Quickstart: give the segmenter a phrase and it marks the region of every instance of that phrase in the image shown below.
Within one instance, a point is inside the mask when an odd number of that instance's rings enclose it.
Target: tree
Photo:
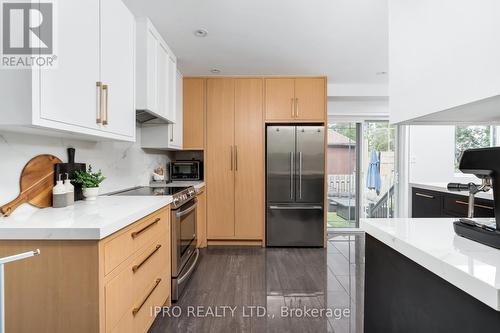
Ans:
[[[455,155],[455,165],[458,170],[458,166],[462,152],[467,149],[490,147],[491,145],[491,137],[492,131],[491,126],[456,126],[455,133],[455,140],[456,144]]]

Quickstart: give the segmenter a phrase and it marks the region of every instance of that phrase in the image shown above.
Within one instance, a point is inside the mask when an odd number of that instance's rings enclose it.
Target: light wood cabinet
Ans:
[[[146,332],[155,318],[150,313],[151,307],[169,304],[171,283],[170,258],[170,208],[166,207],[99,241],[87,240],[0,240],[0,257],[28,251],[39,248],[42,254],[36,259],[20,261],[5,268],[6,282],[6,332],[48,332],[52,333],[65,332],[85,333],[92,332]]]
[[[265,80],[266,89],[265,93],[266,109],[266,120],[278,120],[295,118],[295,90],[294,86],[295,82],[294,78],[269,78]]]
[[[263,80],[259,78],[253,79],[218,78],[207,80],[207,142],[206,165],[207,195],[207,238],[213,240],[229,240],[233,239],[256,240],[262,240],[264,183],[263,142]]]
[[[184,78],[183,83],[183,117],[184,121],[183,128],[183,148],[193,150],[203,150],[205,147],[205,120],[206,86],[206,79],[202,78]]]
[[[231,78],[207,79],[207,151],[206,160],[207,200],[208,238],[234,237],[234,155],[234,94],[235,80]]]
[[[197,213],[197,247],[202,248],[207,247],[206,218],[206,195],[204,187],[197,195],[198,202]]]
[[[237,79],[235,86],[235,182],[235,237],[247,239],[262,239],[264,213],[264,155],[263,116],[263,79]]]
[[[296,122],[300,121],[323,122],[326,120],[326,79],[322,77],[315,78],[304,77],[300,78],[265,78],[265,117],[266,121],[279,121]]]

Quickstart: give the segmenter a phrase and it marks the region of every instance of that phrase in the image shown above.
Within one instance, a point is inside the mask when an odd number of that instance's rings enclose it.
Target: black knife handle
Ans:
[[[75,148],[69,148],[67,149],[68,155],[68,163],[72,164],[75,163]]]

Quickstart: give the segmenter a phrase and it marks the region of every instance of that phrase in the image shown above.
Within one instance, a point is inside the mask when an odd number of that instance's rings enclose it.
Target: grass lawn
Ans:
[[[329,229],[330,228],[351,228],[355,227],[355,223],[346,220],[341,217],[338,216],[336,212],[328,212],[327,219]]]

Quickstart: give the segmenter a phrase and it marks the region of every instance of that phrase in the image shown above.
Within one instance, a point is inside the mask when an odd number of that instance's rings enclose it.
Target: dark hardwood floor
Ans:
[[[356,234],[331,236],[327,249],[275,248],[211,247],[203,251],[201,261],[180,301],[169,309],[170,313],[159,313],[149,333],[181,332],[310,332],[362,332],[363,313],[364,259],[364,236]]]

